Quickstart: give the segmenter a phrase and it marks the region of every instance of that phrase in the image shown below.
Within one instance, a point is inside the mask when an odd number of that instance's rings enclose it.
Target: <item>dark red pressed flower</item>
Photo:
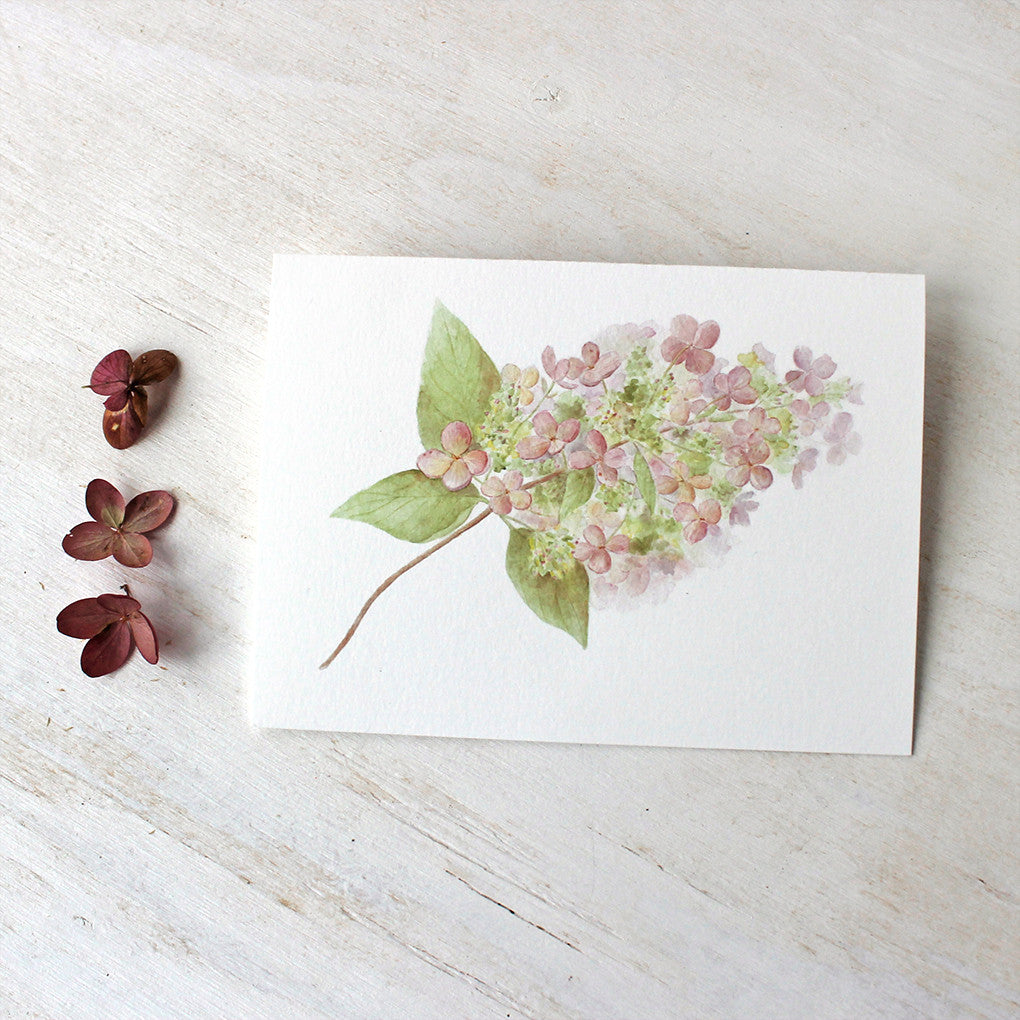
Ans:
[[[81,656],[81,668],[88,677],[97,677],[111,673],[120,668],[130,656],[133,646],[137,648],[147,661],[154,664],[158,661],[158,641],[151,623],[141,612],[139,602],[128,595],[104,594],[94,598],[82,599],[67,606],[57,616],[57,628],[60,633],[72,637],[88,639]]]
[[[177,368],[177,357],[167,350],[148,351],[132,361],[130,354],[125,350],[117,350],[105,356],[94,369],[90,382],[90,389],[106,397],[103,424],[104,433],[109,444],[118,449],[125,449],[136,441],[146,423],[148,404],[145,386],[162,381]]]
[[[173,499],[168,492],[157,490],[141,493],[126,504],[122,495],[110,482],[95,478],[86,489],[86,506],[93,520],[75,526],[65,537],[62,544],[64,551],[74,558],[85,560],[99,560],[111,555],[125,567],[145,567],[152,560],[152,546],[143,533],[154,530],[165,522],[174,507]]]

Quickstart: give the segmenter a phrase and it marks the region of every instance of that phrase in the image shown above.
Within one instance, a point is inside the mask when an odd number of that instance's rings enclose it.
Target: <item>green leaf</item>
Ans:
[[[564,631],[576,640],[584,649],[587,645],[589,605],[589,586],[587,572],[579,562],[573,561],[564,576],[536,575],[532,569],[529,530],[515,530],[510,533],[506,557],[506,568],[509,578],[524,601],[541,620]]]
[[[475,432],[482,421],[491,395],[500,386],[500,377],[494,364],[465,325],[437,301],[424,355],[417,407],[419,433],[425,448],[439,448],[442,429],[451,421],[463,421]]]
[[[641,452],[637,450],[634,457],[634,469],[638,488],[649,509],[654,510],[656,505],[657,493],[655,483],[649,467]]]
[[[330,516],[370,524],[402,540],[421,543],[444,536],[464,522],[480,498],[473,486],[454,492],[447,490],[440,480],[428,478],[418,470],[407,470],[387,477],[352,496]]]
[[[595,481],[595,474],[593,468],[588,468],[581,470],[572,470],[567,474],[565,490],[560,508],[561,519],[567,517],[571,512],[587,503],[594,489]]]

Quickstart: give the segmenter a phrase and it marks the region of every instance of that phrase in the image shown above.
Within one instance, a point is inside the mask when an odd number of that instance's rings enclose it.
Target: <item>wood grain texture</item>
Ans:
[[[0,600],[0,1001],[10,1017],[905,1017],[1018,1015],[1016,397],[1018,264],[1016,9],[1009,4],[615,2],[179,4],[0,1],[0,480],[0,542],[7,574]],[[926,272],[929,292],[921,623],[915,756],[907,759],[574,747],[250,731],[244,709],[263,340],[273,251],[555,258]],[[127,491],[171,487],[180,507],[134,590],[160,628],[165,656],[97,683],[79,675],[76,644],[56,634],[52,619],[66,602],[123,583],[125,570],[65,558],[59,539],[82,515],[84,484],[101,475]],[[145,440],[119,455],[102,441],[98,398],[78,387],[104,352],[170,347],[183,363]]]

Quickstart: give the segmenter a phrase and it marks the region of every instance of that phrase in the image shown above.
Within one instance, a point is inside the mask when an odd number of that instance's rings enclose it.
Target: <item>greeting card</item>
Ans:
[[[258,726],[382,733],[604,743],[908,754],[911,748],[923,385],[924,287],[918,276],[692,267],[292,255],[274,259],[263,428],[251,717]]]

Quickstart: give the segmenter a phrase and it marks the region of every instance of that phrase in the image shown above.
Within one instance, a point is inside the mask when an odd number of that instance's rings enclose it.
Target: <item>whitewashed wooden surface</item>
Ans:
[[[803,1017],[808,1018],[1017,1016],[1017,621],[1017,9],[1009,3],[806,3],[163,3],[0,0],[0,539],[6,578],[0,597],[0,1005],[9,1017]],[[917,753],[910,759],[561,747],[250,731],[243,706],[255,521],[257,415],[271,253],[275,251],[563,258],[925,272],[930,283]],[[128,490],[170,486],[180,503],[151,568],[130,579],[165,637],[160,667],[135,662],[111,679],[90,682],[77,671],[78,643],[56,635],[52,619],[67,602],[120,584],[124,570],[68,560],[58,543],[83,516],[83,485],[98,475]],[[99,435],[99,398],[78,388],[104,352],[169,347],[183,360],[163,413],[139,446],[118,455]]]

